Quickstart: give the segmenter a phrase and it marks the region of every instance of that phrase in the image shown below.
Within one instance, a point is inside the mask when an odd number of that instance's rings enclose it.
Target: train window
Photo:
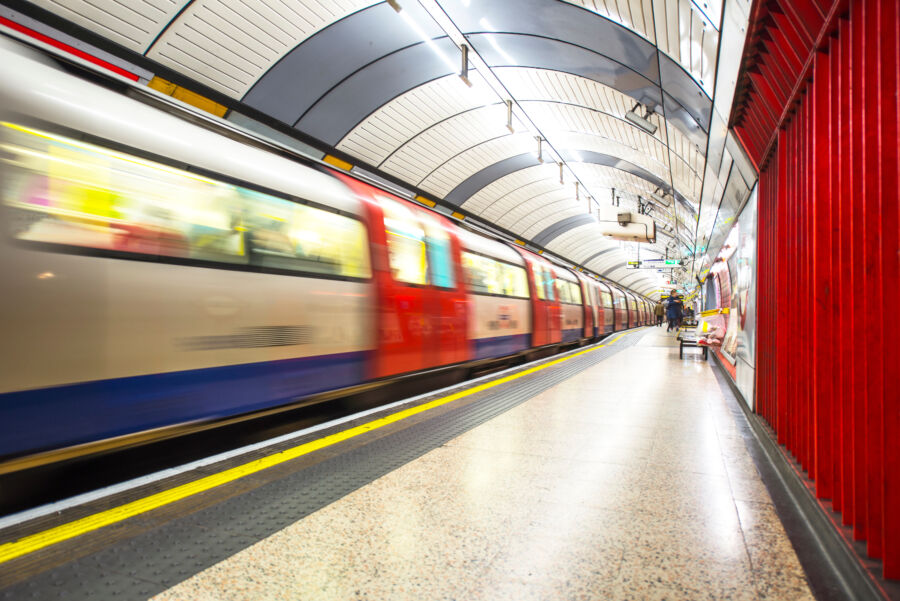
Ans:
[[[526,273],[523,268],[509,264],[485,256],[463,251],[462,256],[462,263],[469,286],[473,292],[523,298],[529,298]]]
[[[558,279],[557,281],[559,292],[559,298],[560,302],[571,304],[582,304],[582,299],[580,290],[577,284],[566,280]]]
[[[427,250],[428,266],[428,280],[432,285],[443,288],[455,288],[456,285],[453,268],[451,240],[450,235],[432,215],[422,211],[421,215],[425,228],[425,238]]]
[[[346,277],[366,278],[371,276],[366,231],[361,221],[226,183],[144,159],[61,136],[3,122],[2,133],[3,202],[13,209],[12,234],[21,240],[91,248],[106,251],[268,267]]]
[[[531,264],[532,273],[535,283],[536,294],[538,299],[542,300],[546,300],[546,295],[544,283],[543,272],[540,266],[536,262]]]
[[[379,200],[384,212],[384,220],[387,239],[390,269],[394,280],[400,282],[419,285],[425,285],[427,281],[427,267],[425,233],[421,225],[409,208],[394,200],[380,195]]]
[[[557,300],[557,293],[555,292],[554,279],[552,275],[551,271],[546,268],[542,268],[543,280],[545,288],[547,299],[553,301]]]
[[[582,294],[581,289],[579,284],[577,283],[570,282],[571,294],[572,302],[579,305],[583,304],[582,298]]]
[[[557,280],[558,287],[559,293],[559,298],[560,302],[567,303],[571,303],[570,290],[567,282],[562,280]]]
[[[605,308],[612,308],[613,306],[612,299],[612,295],[608,292],[602,291],[600,292],[602,300],[602,303]]]
[[[523,298],[529,298],[530,296],[528,288],[526,270],[521,267],[505,263],[500,263],[503,271],[503,282],[505,293],[508,296]]]

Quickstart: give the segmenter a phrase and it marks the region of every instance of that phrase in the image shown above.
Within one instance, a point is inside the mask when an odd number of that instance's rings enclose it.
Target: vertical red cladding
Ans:
[[[797,213],[797,238],[796,277],[793,306],[798,315],[809,316],[808,308],[804,307],[809,294],[806,268],[809,262],[807,247],[808,196],[805,189],[806,178],[808,171],[807,160],[805,115],[807,106],[806,98],[802,97],[791,125],[796,141],[796,149],[794,179],[794,201]],[[806,448],[808,431],[807,426],[807,389],[811,383],[806,374],[809,348],[808,339],[810,332],[805,328],[797,327],[795,333],[797,341],[797,360],[794,375],[796,384],[797,404],[795,452],[801,465],[805,471],[808,467]]]
[[[900,136],[900,99],[897,92],[900,88],[900,0],[886,0],[878,5],[881,31],[878,36],[879,56],[881,66],[879,102],[881,106],[881,145],[879,153],[882,166],[882,217],[884,221],[882,244],[885,314],[890,315],[900,292],[897,285],[900,278],[900,220],[898,212],[900,177],[900,156],[896,143]],[[885,445],[883,515],[884,551],[883,555],[884,575],[888,578],[900,578],[900,474],[900,388],[885,385],[882,438]],[[885,341],[896,341],[900,335],[897,319],[886,319]],[[889,361],[884,362],[885,383],[889,382],[889,370],[893,371]]]
[[[856,207],[855,185],[859,170],[855,168],[853,139],[856,125],[852,116],[853,112],[860,110],[851,85],[853,79],[850,26],[849,20],[842,20],[839,26],[840,32],[839,37],[841,60],[841,121],[840,125],[841,181],[841,212],[844,218],[841,230],[842,268],[842,296],[846,310],[842,315],[844,319],[841,324],[843,332],[854,332],[859,318],[861,298],[858,292],[857,280],[861,279],[861,249],[854,244],[854,235],[862,218]],[[861,350],[863,345],[862,336],[851,336],[849,342],[842,347],[843,360],[841,397],[842,401],[842,493],[844,508],[842,512],[842,524],[851,526],[856,520],[856,499],[854,469],[855,418],[861,367],[866,362]]]
[[[883,221],[880,190],[881,174],[881,156],[879,150],[879,137],[882,131],[881,122],[885,116],[879,94],[881,66],[878,54],[878,39],[881,32],[876,6],[885,0],[863,0],[864,62],[867,75],[864,79],[864,102],[870,116],[864,129],[865,137],[863,142],[865,150],[864,186],[866,230],[864,239],[866,259],[866,325],[868,358],[867,365],[866,443],[867,493],[867,549],[870,556],[878,558],[882,556],[882,530],[883,468],[884,458],[881,438],[883,397],[882,367],[886,351],[890,352],[883,343],[884,310],[882,237]],[[894,138],[891,143],[896,145],[898,139]]]
[[[771,422],[767,409],[770,398],[769,384],[771,375],[767,359],[771,348],[769,337],[771,330],[768,313],[768,282],[770,275],[768,259],[769,245],[769,230],[771,222],[768,218],[768,209],[769,197],[767,193],[767,187],[768,181],[767,174],[764,170],[760,175],[757,198],[757,348],[755,382],[756,397],[754,405],[755,412]]]
[[[884,341],[891,342],[900,339],[900,328],[893,309],[900,295],[900,218],[898,212],[900,181],[900,155],[897,142],[900,137],[900,57],[900,0],[886,0],[878,3],[880,30],[877,36],[879,62],[881,66],[879,102],[881,106],[880,130],[881,188],[883,229],[882,234],[883,279],[885,286],[883,296],[885,315],[894,317],[885,319],[886,328]],[[894,374],[889,362],[885,360],[883,368],[885,386],[884,392],[882,441],[884,445],[884,492],[882,508],[884,541],[883,556],[884,577],[900,579],[900,485],[900,395],[900,387],[886,384]],[[887,347],[885,358],[894,354]]]
[[[818,52],[815,59],[812,94],[812,169],[813,235],[812,314],[812,346],[814,353],[811,367],[814,371],[812,383],[812,394],[814,414],[813,459],[812,473],[818,498],[831,498],[833,489],[832,420],[832,396],[834,389],[831,375],[836,367],[832,351],[836,347],[833,328],[831,298],[832,293],[831,238],[830,156],[833,148],[830,138],[830,65],[828,53]]]
[[[800,199],[801,147],[800,142],[799,127],[795,118],[788,128],[791,150],[788,169],[786,173],[789,179],[789,195],[787,199],[791,213],[791,253],[789,258],[791,266],[790,282],[788,286],[790,297],[789,305],[796,317],[801,303],[800,292],[800,280],[802,244],[802,209]],[[790,419],[791,434],[788,449],[800,461],[798,454],[801,444],[802,409],[801,396],[803,388],[806,384],[800,377],[803,342],[798,325],[795,321],[791,330],[795,341],[793,352],[789,355],[789,374],[791,387],[789,399],[791,420]]]
[[[776,431],[778,443],[787,445],[790,431],[788,398],[791,391],[789,386],[790,376],[789,372],[790,342],[791,338],[789,318],[790,310],[789,284],[791,276],[790,262],[791,214],[788,208],[788,177],[787,173],[789,140],[786,130],[779,130],[776,150],[777,172],[777,192],[775,198],[777,209],[777,254],[776,258],[777,278],[775,289],[777,319],[776,332],[777,423]]]
[[[856,219],[853,224],[852,242],[858,251],[855,255],[859,266],[854,273],[854,292],[857,296],[852,332],[865,334],[853,336],[856,350],[860,358],[855,369],[852,391],[853,421],[853,442],[851,446],[853,458],[853,476],[854,539],[865,540],[867,536],[867,512],[866,493],[867,489],[866,440],[867,365],[870,360],[866,319],[869,270],[866,264],[871,258],[864,242],[871,217],[865,209],[864,172],[869,166],[864,144],[866,122],[864,118],[867,108],[864,83],[866,79],[864,53],[863,2],[857,1],[851,4],[850,27],[850,94],[853,105],[851,112],[851,140],[853,160],[851,166],[851,191]]]
[[[813,343],[817,356],[813,367],[816,371],[815,378],[815,459],[816,494],[820,498],[833,499],[834,481],[834,448],[833,429],[835,404],[833,398],[835,389],[833,375],[839,367],[834,360],[834,351],[837,347],[835,333],[833,297],[834,293],[833,269],[831,261],[832,245],[831,230],[832,196],[831,192],[832,176],[831,158],[835,147],[831,136],[831,63],[834,59],[828,54],[820,52],[816,54],[813,88],[814,92],[813,119],[813,146],[815,170],[813,174],[815,221],[814,235],[815,245],[814,303],[817,319],[814,330],[815,339]]]
[[[846,350],[840,338],[847,309],[845,305],[847,301],[844,266],[842,265],[841,222],[843,218],[841,186],[842,169],[841,116],[841,44],[836,38],[831,40],[829,52],[830,60],[829,139],[829,163],[830,181],[829,196],[831,200],[831,262],[832,268],[831,321],[832,339],[835,345],[832,353],[833,367],[831,375],[834,392],[832,396],[832,430],[831,441],[833,452],[832,476],[833,480],[832,499],[835,511],[843,511],[843,492],[842,469],[844,453],[842,431],[844,422],[842,389],[846,366],[844,362]]]
[[[802,313],[812,319],[814,308],[814,297],[816,284],[812,275],[817,260],[813,238],[814,207],[816,200],[813,194],[812,183],[814,171],[812,141],[813,127],[812,113],[813,105],[813,89],[809,88],[802,102],[802,120],[800,124],[802,140],[801,170],[801,205],[803,212],[803,245],[801,278],[803,283],[800,292],[800,303],[798,307]],[[814,427],[815,399],[813,395],[815,361],[814,332],[802,327],[803,334],[802,339],[804,348],[801,367],[801,376],[804,383],[802,392],[803,406],[803,442],[804,465],[811,478],[815,471],[814,438]]]

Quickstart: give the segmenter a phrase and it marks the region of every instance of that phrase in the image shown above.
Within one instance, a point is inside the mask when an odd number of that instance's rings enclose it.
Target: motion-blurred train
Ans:
[[[0,461],[91,443],[120,440],[189,423],[204,423],[294,403],[311,395],[379,379],[590,341],[610,333],[650,322],[650,305],[645,299],[554,264],[538,254],[470,231],[431,211],[361,181],[243,142],[207,126],[68,73],[15,42],[0,38],[0,210],[2,214],[0,376]]]

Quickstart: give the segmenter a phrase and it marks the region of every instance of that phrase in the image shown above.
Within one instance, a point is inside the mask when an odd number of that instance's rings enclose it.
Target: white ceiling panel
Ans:
[[[252,85],[281,57],[311,35],[341,18],[375,2],[368,0],[195,0],[165,32],[146,55],[233,98],[241,98]]]
[[[430,174],[420,185],[424,189],[433,194],[443,197],[455,188],[458,184],[474,174],[506,158],[535,150],[535,142],[530,133],[520,133],[491,140],[455,156]]]
[[[485,142],[510,135],[507,125],[507,110],[505,105],[496,104],[464,112],[440,122],[417,135],[395,152],[380,165],[385,171],[399,176],[418,185],[432,172],[458,155]]]
[[[486,96],[482,88],[466,86],[457,75],[450,75],[427,83],[401,95],[374,113],[353,129],[338,145],[338,149],[359,157],[373,165],[378,166],[400,147],[437,123],[469,110],[489,104],[498,104],[499,100],[494,95]]]
[[[118,0],[114,2],[101,2],[82,0],[33,0],[33,4],[52,12],[115,42],[135,52],[143,53],[162,30],[184,5],[187,0]]]
[[[526,238],[532,238],[546,229],[562,220],[576,215],[585,213],[584,207],[578,205],[569,197],[565,197],[553,203],[542,206],[521,219],[519,227]]]

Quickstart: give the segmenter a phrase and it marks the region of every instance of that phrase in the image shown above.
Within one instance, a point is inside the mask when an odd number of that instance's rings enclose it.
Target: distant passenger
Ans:
[[[673,291],[670,297],[666,310],[666,314],[668,322],[667,332],[674,329],[677,331],[680,327],[683,314],[683,303],[675,291]]]
[[[663,321],[665,313],[665,308],[662,302],[659,302],[655,307],[656,326],[660,327]]]

